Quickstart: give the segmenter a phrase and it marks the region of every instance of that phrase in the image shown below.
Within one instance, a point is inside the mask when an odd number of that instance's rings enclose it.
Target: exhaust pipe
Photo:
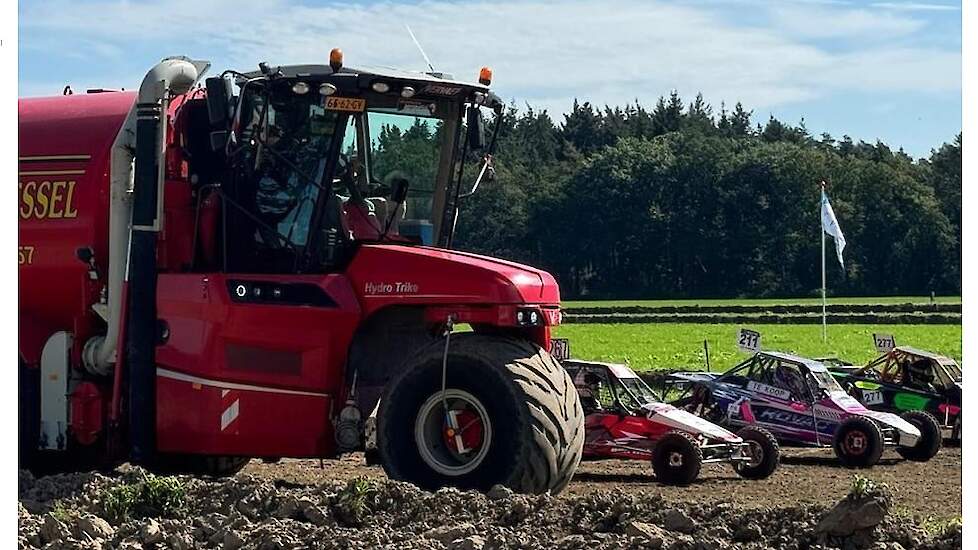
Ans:
[[[127,360],[129,379],[129,416],[131,459],[135,462],[145,461],[155,453],[156,366],[155,353],[159,332],[156,310],[157,269],[156,256],[157,234],[161,227],[163,204],[164,153],[166,142],[166,117],[170,96],[187,93],[202,73],[188,58],[167,58],[150,70],[141,84],[136,104],[134,181],[131,214],[131,229],[127,275],[128,289]]]
[[[140,88],[137,100],[130,110],[112,145],[110,159],[110,203],[107,313],[105,317],[107,331],[105,335],[92,337],[84,345],[82,359],[85,369],[96,375],[110,375],[116,362],[122,312],[122,288],[126,275],[130,242],[130,228],[134,187],[134,164],[136,150],[137,112],[140,104],[156,105],[167,99],[169,94],[180,94],[188,92],[209,67],[209,63],[181,57],[166,58],[147,73]],[[161,126],[158,143],[161,157],[165,141],[165,125]],[[162,203],[162,186],[158,186],[156,193],[158,203]],[[160,181],[162,181],[163,164],[160,160],[158,168]],[[159,112],[165,114],[165,107]]]

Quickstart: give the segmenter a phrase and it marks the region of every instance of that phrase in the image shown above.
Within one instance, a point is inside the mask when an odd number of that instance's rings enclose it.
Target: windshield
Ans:
[[[321,95],[315,94],[302,95],[273,93],[268,96],[256,91],[245,95],[241,122],[242,136],[245,141],[253,140],[255,146],[246,151],[248,166],[253,170],[254,192],[254,211],[258,219],[255,238],[260,245],[270,248],[305,245],[309,235],[309,224],[320,191],[330,146],[337,129],[338,112],[324,109]]]
[[[638,405],[640,406],[647,403],[658,401],[658,399],[647,385],[639,378],[621,378],[620,382],[628,392],[638,400]]]
[[[357,185],[381,227],[389,236],[398,235],[423,244],[434,244],[433,226],[436,213],[433,201],[438,173],[440,145],[443,141],[444,123],[429,114],[435,110],[434,104],[427,106],[420,103],[411,105],[401,104],[398,109],[370,110],[351,116],[345,135],[342,150],[353,166]],[[396,211],[388,198],[396,180],[408,183],[408,190],[405,204]]]
[[[842,392],[844,391],[834,376],[825,370],[810,370],[809,382],[812,387],[812,391],[815,396],[819,395],[823,392],[827,393]]]

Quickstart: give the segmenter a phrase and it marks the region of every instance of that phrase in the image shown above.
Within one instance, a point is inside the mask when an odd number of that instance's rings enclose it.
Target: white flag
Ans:
[[[822,190],[821,197],[821,221],[823,231],[834,238],[838,260],[844,271],[843,256],[843,251],[846,245],[846,242],[831,205],[826,194]]]

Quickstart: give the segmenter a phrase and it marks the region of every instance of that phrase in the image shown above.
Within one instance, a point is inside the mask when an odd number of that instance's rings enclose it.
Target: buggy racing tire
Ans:
[[[895,450],[903,458],[911,461],[924,462],[928,461],[940,451],[943,443],[943,436],[940,425],[936,419],[930,413],[919,410],[905,412],[901,417],[919,430],[921,435],[913,447],[900,446]]]
[[[953,427],[951,431],[951,440],[955,442],[959,445],[961,441],[962,427],[962,418],[960,413],[959,413]]]
[[[844,421],[836,430],[833,446],[837,457],[845,466],[855,468],[868,468],[879,462],[883,449],[883,435],[878,425],[869,418],[862,416],[853,416]]]
[[[703,459],[702,451],[694,437],[686,432],[675,430],[667,433],[657,442],[653,450],[652,467],[658,482],[669,485],[689,485],[697,478],[701,468]]]
[[[584,416],[577,390],[561,364],[539,346],[526,340],[481,334],[460,334],[450,338],[444,396],[442,390],[444,340],[428,345],[407,361],[382,394],[377,419],[377,446],[385,472],[392,479],[407,481],[429,490],[447,486],[485,491],[498,483],[521,493],[558,493],[567,486],[581,459],[584,441]]]
[[[780,448],[776,438],[768,430],[755,426],[746,426],[736,433],[750,445],[752,460],[748,463],[740,462],[734,463],[734,470],[741,476],[747,479],[764,479],[770,476],[778,467],[780,463]]]

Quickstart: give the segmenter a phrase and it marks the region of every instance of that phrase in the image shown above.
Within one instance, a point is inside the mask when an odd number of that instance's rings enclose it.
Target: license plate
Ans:
[[[326,99],[326,110],[356,112],[362,112],[365,108],[365,100],[361,98],[352,98],[331,96]]]

